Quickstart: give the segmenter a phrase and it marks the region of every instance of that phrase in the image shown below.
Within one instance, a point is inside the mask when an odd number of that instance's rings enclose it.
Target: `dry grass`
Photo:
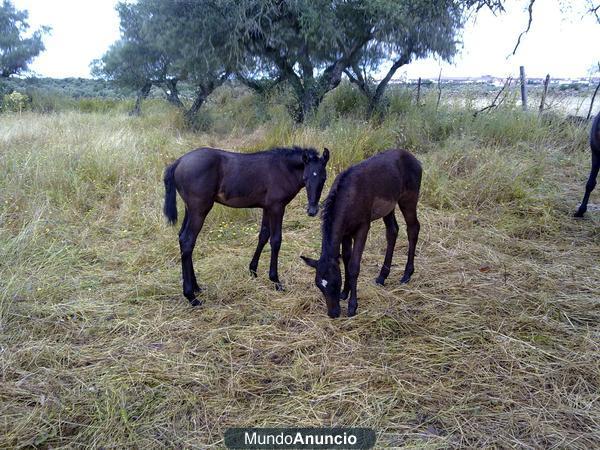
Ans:
[[[358,317],[329,320],[320,294],[313,285],[313,273],[297,258],[301,254],[318,254],[319,222],[304,215],[305,194],[297,197],[285,218],[279,273],[288,290],[275,293],[267,278],[268,247],[262,257],[258,280],[247,276],[247,266],[255,245],[258,213],[216,208],[200,238],[195,257],[199,281],[207,287],[204,307],[191,309],[181,295],[177,230],[166,226],[161,214],[163,165],[199,144],[255,149],[276,139],[331,146],[336,169],[361,156],[354,128],[260,128],[248,136],[193,135],[179,130],[169,116],[130,117],[72,113],[0,117],[0,264],[0,447],[223,447],[223,431],[230,426],[369,426],[378,432],[378,447],[459,447],[590,448],[600,446],[600,226],[600,213],[592,210],[584,221],[570,218],[581,196],[589,158],[586,149],[548,136],[510,144],[489,144],[462,136],[418,154],[426,169],[420,215],[422,226],[415,273],[409,286],[397,283],[406,257],[406,235],[399,236],[392,273],[384,289],[373,284],[385,247],[382,224],[373,224],[359,280]],[[361,142],[386,144],[389,133],[373,127]],[[342,152],[348,144],[354,150],[349,157]],[[580,144],[586,132],[574,130]]]

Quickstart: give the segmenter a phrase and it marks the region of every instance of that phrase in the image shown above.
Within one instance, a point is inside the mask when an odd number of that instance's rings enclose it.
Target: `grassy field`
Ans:
[[[187,132],[178,113],[151,102],[140,119],[121,113],[2,114],[0,123],[0,447],[223,447],[223,432],[230,426],[368,426],[377,430],[377,447],[441,448],[470,446],[591,448],[600,446],[600,211],[593,207],[583,221],[573,219],[589,169],[588,130],[554,120],[544,121],[508,108],[476,117],[461,109],[434,110],[435,100],[417,109],[402,95],[391,99],[387,117],[370,123],[344,108],[346,91],[328,99],[310,124],[295,127],[281,106],[261,106],[250,97],[220,97],[203,112],[200,132]],[[396,144],[412,150],[423,163],[425,172],[419,212],[422,225],[414,276],[407,286],[398,283],[406,257],[406,235],[400,232],[391,275],[384,289],[373,284],[386,247],[383,223],[373,223],[359,279],[359,308],[357,317],[329,320],[312,272],[298,257],[319,254],[320,222],[305,215],[306,194],[297,196],[286,214],[279,272],[287,290],[276,293],[267,277],[268,245],[255,280],[246,272],[258,234],[259,211],[214,208],[201,235],[194,255],[199,282],[207,287],[202,308],[191,309],[181,294],[177,228],[168,227],[162,215],[164,166],[190,149],[206,144],[245,151],[292,144],[330,147],[332,158],[326,192],[336,173],[356,161]]]

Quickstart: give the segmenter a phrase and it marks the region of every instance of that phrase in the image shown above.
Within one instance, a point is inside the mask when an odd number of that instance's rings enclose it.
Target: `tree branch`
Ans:
[[[497,94],[491,104],[473,113],[473,117],[475,117],[480,113],[493,108],[500,106],[504,100],[504,98],[503,98],[497,103],[498,99],[501,95],[510,85],[512,81],[512,77],[509,76],[503,86]]]
[[[596,5],[595,6],[592,0],[588,0],[589,9],[588,10],[589,13],[594,14],[594,15],[599,23],[600,23],[600,4]]]
[[[512,53],[514,56],[521,42],[522,37],[529,32],[532,23],[533,17],[533,6],[536,0],[529,0],[528,11],[528,24],[526,30],[520,33],[516,44]]]
[[[412,47],[411,45],[405,53],[397,60],[393,64],[388,71],[385,77],[381,80],[376,89],[373,98],[374,103],[377,103],[383,94],[389,82],[398,69],[403,66],[409,63],[411,58],[412,51]]]

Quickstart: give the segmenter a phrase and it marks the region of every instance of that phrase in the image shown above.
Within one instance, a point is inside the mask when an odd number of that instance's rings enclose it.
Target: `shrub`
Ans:
[[[31,99],[25,94],[21,93],[17,91],[13,91],[11,94],[7,94],[3,96],[2,111],[18,112],[22,112],[30,108],[31,104]]]

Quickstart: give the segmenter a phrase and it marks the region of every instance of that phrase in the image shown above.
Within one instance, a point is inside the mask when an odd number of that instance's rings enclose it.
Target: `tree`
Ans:
[[[240,79],[251,87],[264,86],[265,74],[277,83],[286,81],[291,86],[297,99],[295,114],[296,120],[301,121],[318,106],[326,93],[339,85],[345,68],[358,58],[362,49],[372,38],[371,24],[361,21],[363,1],[353,0],[342,1],[306,0],[248,0],[242,4],[240,15],[243,19],[237,29],[241,34],[239,38],[245,52],[243,67],[238,72]]]
[[[160,49],[173,61],[172,69],[178,79],[185,80],[194,87],[195,95],[192,103],[185,113],[187,120],[191,121],[211,93],[231,76],[237,64],[237,43],[231,31],[237,2],[230,0],[180,0],[176,2],[167,2],[156,0],[154,14],[155,41]]]
[[[0,8],[0,77],[8,77],[28,70],[28,66],[34,58],[38,56],[45,48],[42,40],[43,36],[49,32],[50,28],[45,26],[33,32],[29,38],[24,36],[29,29],[28,18],[28,12],[24,10],[17,10],[10,0],[4,0]]]
[[[377,18],[377,26],[373,27],[373,37],[369,45],[362,50],[360,57],[346,68],[345,72],[348,77],[368,99],[368,114],[370,115],[379,103],[390,81],[398,69],[414,60],[432,55],[448,60],[457,52],[458,34],[462,28],[464,19],[464,6],[455,1],[408,0],[399,2],[368,2],[367,16],[373,21]],[[374,83],[374,74],[383,68],[387,69],[384,76],[378,83]]]
[[[153,14],[144,3],[133,4],[119,3],[116,8],[119,14],[120,20],[121,39],[112,45],[101,59],[93,61],[91,73],[96,76],[114,81],[117,85],[139,91],[132,114],[139,115],[141,111],[141,102],[148,96],[153,85],[169,89],[167,99],[178,106],[184,107],[178,96],[176,87],[177,79],[170,76],[172,61],[156,42],[150,20]]]
[[[138,113],[141,100],[147,96],[153,84],[160,87],[166,92],[168,101],[184,109],[178,94],[177,85],[178,81],[188,81],[195,88],[195,96],[190,107],[185,112],[186,119],[192,120],[208,96],[231,75],[235,61],[234,43],[230,29],[231,19],[227,12],[236,5],[234,1],[208,0],[180,0],[176,2],[167,2],[160,0],[141,0],[134,4],[120,3],[117,8],[121,22],[121,37],[95,65],[94,74],[115,80],[119,84],[140,90],[136,107]]]
[[[388,85],[398,69],[414,60],[434,55],[448,62],[458,51],[460,42],[459,37],[469,13],[486,7],[494,12],[504,11],[502,0],[405,0],[403,1],[368,1],[367,11],[368,17],[377,24],[373,29],[373,37],[361,54],[359,59],[345,69],[345,73],[367,98],[368,102],[367,114],[370,116],[379,104]],[[379,82],[374,82],[375,74],[383,70],[384,76]]]
[[[240,79],[253,88],[264,85],[265,73],[277,81],[286,81],[291,85],[297,98],[296,118],[300,122],[319,105],[325,94],[339,84],[344,73],[354,82],[369,99],[370,111],[378,103],[390,80],[398,68],[414,59],[434,54],[448,60],[457,50],[458,35],[463,28],[465,13],[485,7],[495,11],[502,10],[502,0],[247,0],[243,3],[241,34],[240,39],[246,52],[244,71],[240,70]],[[373,74],[389,61],[392,63],[383,80],[376,86],[372,86]]]

